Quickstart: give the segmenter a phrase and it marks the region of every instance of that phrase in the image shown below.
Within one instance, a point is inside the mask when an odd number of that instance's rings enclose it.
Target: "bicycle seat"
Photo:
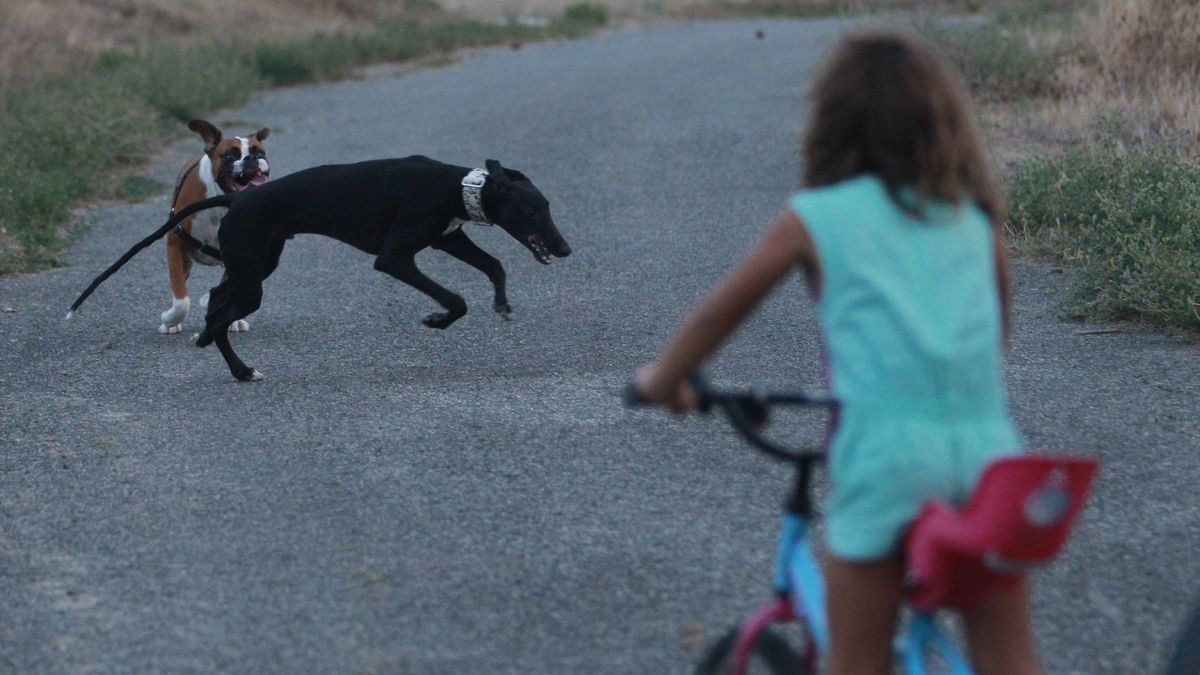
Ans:
[[[990,588],[1012,586],[1032,567],[1050,560],[1059,552],[1086,497],[1098,463],[1093,459],[1023,455],[1001,458],[988,465],[967,505],[960,509],[938,500],[925,504],[904,538],[911,604],[921,612],[940,607],[963,609],[970,607]]]

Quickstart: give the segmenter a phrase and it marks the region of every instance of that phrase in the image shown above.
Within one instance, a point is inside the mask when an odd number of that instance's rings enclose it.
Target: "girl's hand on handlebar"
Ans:
[[[648,364],[639,368],[635,376],[636,388],[648,403],[665,407],[676,413],[685,413],[696,409],[698,402],[698,396],[693,386],[685,379],[674,382],[664,381],[658,371],[657,364]]]

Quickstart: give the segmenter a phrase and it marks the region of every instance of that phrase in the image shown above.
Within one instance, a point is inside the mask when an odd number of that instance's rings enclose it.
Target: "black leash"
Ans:
[[[219,249],[203,243],[182,228],[181,224],[176,224],[173,230],[174,234],[179,238],[189,247],[222,262],[222,257]],[[197,161],[189,167],[176,183],[171,204],[170,216],[174,216],[176,203],[183,184],[187,178],[198,166],[201,161]]]
[[[191,165],[177,181],[175,185],[171,202],[171,210],[169,215],[173,216],[175,212],[175,205],[183,185],[189,175],[198,167],[200,160],[198,159]]]
[[[221,252],[216,248],[206,244],[197,239],[181,227],[181,224],[176,224],[173,230],[174,234],[182,240],[186,245],[219,261],[222,260]]]

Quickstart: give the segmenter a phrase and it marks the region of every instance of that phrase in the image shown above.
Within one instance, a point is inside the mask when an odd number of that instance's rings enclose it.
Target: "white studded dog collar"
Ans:
[[[482,191],[489,173],[485,170],[476,168],[471,170],[462,180],[463,196],[463,202],[470,220],[481,225],[492,225],[483,208],[482,201]]]

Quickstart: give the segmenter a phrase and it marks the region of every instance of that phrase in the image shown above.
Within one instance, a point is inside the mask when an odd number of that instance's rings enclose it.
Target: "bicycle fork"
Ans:
[[[788,513],[783,516],[774,581],[776,598],[757,609],[741,624],[735,644],[733,670],[736,675],[744,675],[754,645],[762,631],[770,624],[796,621],[801,624],[808,647],[803,654],[809,673],[817,673],[818,654],[828,652],[830,645],[824,580],[809,537],[809,520],[802,515]],[[905,667],[905,672],[914,675],[928,674],[931,662],[940,661],[949,675],[969,675],[973,672],[962,654],[935,622],[933,614],[920,612],[913,615],[909,629],[897,643],[897,658]]]
[[[754,645],[761,632],[770,624],[797,621],[801,623],[809,647],[804,653],[808,672],[816,673],[817,654],[829,648],[829,636],[825,605],[825,591],[823,579],[808,536],[809,530],[808,517],[787,512],[782,518],[774,583],[776,597],[756,610],[741,624],[735,644],[733,670],[736,675],[744,675]]]

